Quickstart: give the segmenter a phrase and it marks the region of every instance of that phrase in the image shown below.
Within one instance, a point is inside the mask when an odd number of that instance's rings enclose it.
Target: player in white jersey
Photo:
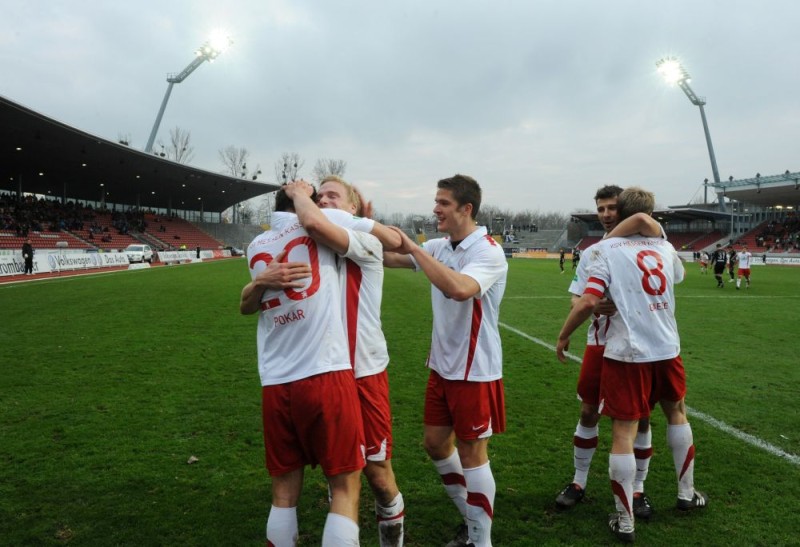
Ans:
[[[349,349],[349,356],[356,378],[365,434],[367,464],[364,471],[375,497],[375,507],[381,547],[402,547],[404,538],[404,500],[397,486],[391,463],[392,449],[391,420],[387,369],[389,358],[386,341],[382,331],[380,317],[383,281],[383,245],[389,248],[399,247],[401,240],[397,233],[376,222],[369,233],[349,230],[354,214],[361,212],[361,199],[353,187],[338,177],[330,176],[321,181],[316,204],[311,198],[313,188],[301,180],[287,186],[287,193],[293,200],[300,222],[316,241],[334,250],[344,259],[340,266],[343,304],[342,313]]]
[[[508,266],[502,248],[475,221],[481,202],[481,188],[473,178],[461,175],[438,181],[434,211],[440,232],[448,233],[449,237],[429,240],[420,247],[399,230],[404,242],[398,253],[384,253],[384,263],[389,266],[421,269],[432,283],[433,331],[428,363],[431,370],[426,391],[424,437],[425,449],[434,462],[447,492],[459,510],[465,522],[449,546],[467,545],[490,546],[496,486],[488,460],[488,441],[492,434],[505,431],[505,415],[502,376],[502,351],[498,327],[499,309],[505,287]]]
[[[575,471],[573,480],[563,488],[556,498],[556,506],[560,509],[571,509],[584,498],[590,466],[598,445],[599,427],[600,384],[607,329],[616,308],[609,299],[603,298],[594,310],[587,334],[587,345],[582,359],[577,389],[578,397],[581,402],[580,417],[573,436],[573,460]],[[632,235],[638,233],[653,236],[664,236],[659,224],[649,216],[630,217],[618,225],[619,219],[617,200],[623,189],[615,185],[607,185],[598,189],[594,197],[598,220],[608,234],[612,231],[620,235]],[[637,474],[634,486],[634,512],[637,518],[649,519],[652,513],[652,503],[643,489],[653,451],[649,418],[644,418],[640,421],[634,448],[637,466]],[[572,296],[571,305],[575,304],[585,290],[588,279],[588,268],[590,261],[586,259],[580,262],[569,289]],[[584,256],[589,257],[594,249],[594,244],[584,251]]]
[[[636,465],[633,448],[639,418],[648,417],[654,402],[660,402],[668,421],[667,440],[672,451],[678,482],[678,509],[687,510],[706,506],[706,496],[694,490],[694,448],[691,428],[686,417],[684,398],[686,390],[685,374],[680,356],[680,342],[674,315],[674,284],[683,280],[684,270],[675,250],[665,239],[637,237],[609,238],[597,244],[590,257],[589,282],[583,295],[570,312],[558,337],[557,352],[559,359],[564,363],[570,335],[590,316],[595,305],[607,293],[619,310],[608,328],[601,383],[602,412],[612,418],[613,441],[608,467],[617,511],[610,516],[609,528],[622,541],[634,541],[633,487]],[[619,196],[619,205],[621,218],[636,212],[652,213],[654,195],[638,188],[629,188]]]
[[[752,255],[748,250],[747,246],[745,244],[737,255],[738,259],[738,276],[736,282],[736,286],[737,290],[740,289],[742,276],[746,281],[746,288],[749,289],[750,283],[750,268],[752,259]]]
[[[331,494],[331,505],[323,532],[322,546],[358,545],[358,501],[360,489],[360,471],[364,466],[364,438],[357,392],[340,312],[340,289],[335,253],[314,241],[301,226],[284,189],[276,193],[276,205],[271,229],[256,237],[248,246],[247,257],[252,280],[242,291],[240,310],[244,315],[259,312],[257,343],[262,391],[262,414],[267,468],[272,478],[272,505],[267,523],[267,544],[279,547],[296,545],[298,531],[296,509],[302,489],[304,465],[320,465],[328,480]],[[268,267],[278,256],[280,260],[303,262],[309,265],[312,274],[302,287],[279,290],[267,288],[264,278],[270,278]],[[364,220],[366,230],[372,221]]]

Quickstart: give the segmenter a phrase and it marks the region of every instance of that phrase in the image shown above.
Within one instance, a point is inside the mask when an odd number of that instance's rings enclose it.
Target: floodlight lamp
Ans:
[[[226,31],[222,30],[214,30],[211,34],[207,43],[218,54],[223,52],[234,43]]]
[[[667,57],[659,60],[656,64],[657,70],[668,84],[673,85],[690,81],[690,77],[677,58],[673,57]]]

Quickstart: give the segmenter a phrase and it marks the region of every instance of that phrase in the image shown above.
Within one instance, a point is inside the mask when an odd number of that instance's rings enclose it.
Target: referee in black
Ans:
[[[717,281],[717,288],[724,288],[723,275],[727,265],[728,257],[726,251],[722,247],[722,245],[718,243],[715,250],[712,254],[710,259],[714,270],[714,275]]]

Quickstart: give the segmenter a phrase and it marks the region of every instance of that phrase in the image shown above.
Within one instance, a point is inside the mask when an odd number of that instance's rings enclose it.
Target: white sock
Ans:
[[[296,507],[286,508],[280,508],[273,505],[270,510],[266,527],[267,545],[274,547],[295,547],[298,537],[298,525],[296,511]]]
[[[633,522],[633,482],[636,471],[636,462],[633,454],[610,454],[609,459],[609,475],[615,502],[616,509],[620,516],[621,523],[626,523],[628,518]]]
[[[575,473],[573,482],[577,484],[583,489],[585,489],[588,478],[589,469],[595,452],[598,445],[599,427],[597,425],[591,428],[584,427],[578,422],[573,439]]]
[[[381,506],[376,501],[375,508],[378,523],[380,547],[402,547],[404,539],[404,501],[401,493],[400,493],[386,506]]]
[[[322,547],[356,547],[360,545],[359,540],[359,528],[356,522],[345,516],[335,513],[328,513],[322,536]]]
[[[693,477],[694,465],[694,450],[692,429],[689,423],[678,425],[667,425],[667,443],[672,452],[674,464],[678,481],[678,498],[687,500],[691,500],[694,495]]]
[[[467,492],[463,469],[461,463],[457,450],[454,450],[452,454],[447,458],[440,460],[433,460],[448,495],[458,508],[463,517],[466,517],[466,504]]]
[[[470,542],[476,546],[486,547],[491,546],[491,532],[496,486],[489,462],[478,467],[464,470],[464,475],[467,487],[467,496],[466,517]]]
[[[736,287],[739,288],[741,284],[741,278],[737,278],[736,283]]]
[[[633,489],[634,493],[640,493],[644,491],[644,483],[648,473],[650,460],[653,454],[652,443],[652,437],[651,428],[645,433],[637,432],[634,444],[634,454],[636,462],[636,472],[634,480]]]

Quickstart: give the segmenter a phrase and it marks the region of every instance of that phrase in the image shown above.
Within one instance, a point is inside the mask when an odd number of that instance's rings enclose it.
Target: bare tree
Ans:
[[[312,177],[317,184],[325,178],[325,177],[333,175],[341,177],[344,175],[347,165],[346,160],[336,159],[318,159],[312,171]]]
[[[290,153],[285,152],[281,155],[281,159],[276,162],[274,166],[275,174],[278,184],[285,183],[296,179],[300,170],[302,169],[304,162],[296,152]]]
[[[249,168],[247,164],[249,156],[249,151],[243,147],[236,147],[231,145],[218,151],[219,157],[225,168],[223,172],[237,178],[256,180],[261,173],[260,165],[256,165],[255,168]],[[239,204],[238,208],[235,206],[223,212],[223,216],[233,222],[237,222],[237,215],[240,222],[248,221],[255,216],[249,204]],[[247,214],[245,219],[245,211]]]
[[[177,126],[170,130],[170,143],[166,147],[160,139],[157,144],[161,147],[162,151],[159,155],[175,162],[183,164],[189,164],[194,157],[194,149],[191,145],[191,135],[190,131],[181,128]]]

